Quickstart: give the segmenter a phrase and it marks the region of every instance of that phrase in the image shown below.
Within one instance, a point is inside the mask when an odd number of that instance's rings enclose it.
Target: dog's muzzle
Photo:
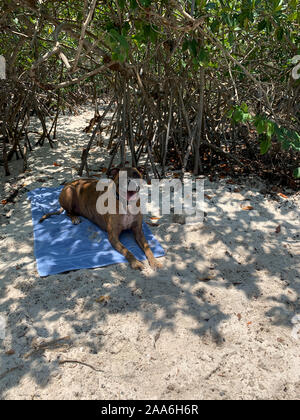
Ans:
[[[118,200],[120,200],[120,198],[127,201],[128,204],[129,202],[137,199],[138,194],[140,190],[140,185],[133,179],[129,179],[127,183],[127,189],[125,190],[120,189],[117,193],[116,195]]]
[[[135,199],[137,195],[140,190],[140,185],[135,182],[135,180],[130,179],[129,181],[128,179],[127,190],[127,202],[128,202]]]

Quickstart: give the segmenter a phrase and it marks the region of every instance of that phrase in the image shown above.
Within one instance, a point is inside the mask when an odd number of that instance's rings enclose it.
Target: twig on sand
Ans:
[[[153,343],[153,347],[156,348],[156,343],[160,337],[162,329],[162,327],[160,327],[158,331],[155,335],[153,341],[154,341]]]
[[[50,347],[57,346],[62,341],[69,340],[70,338],[70,336],[67,336],[60,338],[45,342],[44,342],[40,344],[36,344],[34,345],[34,349],[24,355],[24,358],[27,358],[33,354],[40,351],[45,350]],[[64,345],[66,344],[61,344]]]
[[[101,369],[97,369],[93,366],[87,363],[81,361],[75,360],[59,360],[58,364],[73,363],[80,364],[88,367],[97,372],[105,372]]]
[[[4,377],[9,373],[13,371],[19,369],[21,369],[25,366],[21,365],[20,366],[16,366],[6,370],[6,371],[1,374],[0,375],[0,380]]]

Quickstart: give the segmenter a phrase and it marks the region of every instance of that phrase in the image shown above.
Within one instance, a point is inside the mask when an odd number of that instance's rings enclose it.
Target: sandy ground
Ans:
[[[56,186],[75,177],[82,148],[89,138],[82,130],[92,116],[92,111],[84,108],[79,116],[62,116],[59,121],[57,147],[52,151],[48,144],[36,148],[29,158],[30,172],[18,175],[19,162],[14,163],[13,176],[1,180],[0,198],[5,199],[16,185],[20,189],[15,204],[0,205],[0,319],[6,323],[5,333],[0,334],[0,396],[4,399],[300,399],[300,327],[300,322],[292,324],[300,313],[300,266],[299,195],[281,191],[289,198],[267,194],[267,189],[258,179],[231,184],[225,178],[216,183],[205,180],[207,215],[202,223],[193,225],[176,224],[171,216],[164,216],[152,230],[167,252],[161,260],[164,268],[154,273],[148,266],[143,272],[133,271],[126,263],[103,268],[74,271],[42,278],[38,277],[33,251],[33,237],[30,204],[26,197],[27,191],[42,186]],[[95,148],[90,166],[96,173],[107,160],[107,152],[102,148]],[[242,206],[253,206],[252,211],[242,210]]]

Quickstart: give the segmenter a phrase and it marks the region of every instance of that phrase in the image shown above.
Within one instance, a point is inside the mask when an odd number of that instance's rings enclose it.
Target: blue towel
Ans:
[[[108,239],[108,234],[86,218],[81,217],[81,223],[77,225],[73,225],[69,217],[67,217],[65,212],[60,215],[54,215],[40,223],[39,220],[44,214],[59,210],[60,206],[58,200],[60,192],[63,187],[56,188],[38,188],[28,193],[28,197],[31,201],[32,216],[34,235],[34,251],[37,263],[38,272],[40,276],[45,276],[49,275],[77,269],[101,267],[117,263],[128,262],[126,258],[113,248]],[[120,236],[120,240],[127,249],[131,251],[136,258],[141,261],[147,258],[136,242],[131,231],[124,231]],[[155,257],[159,257],[165,254],[163,249],[151,232],[147,225],[143,222],[143,231]]]

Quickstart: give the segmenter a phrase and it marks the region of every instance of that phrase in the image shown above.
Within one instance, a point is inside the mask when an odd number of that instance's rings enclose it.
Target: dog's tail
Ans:
[[[53,215],[60,215],[64,210],[62,206],[59,211],[55,212],[48,213],[43,216],[42,217],[39,221],[39,223],[43,222],[46,219],[52,216]]]

